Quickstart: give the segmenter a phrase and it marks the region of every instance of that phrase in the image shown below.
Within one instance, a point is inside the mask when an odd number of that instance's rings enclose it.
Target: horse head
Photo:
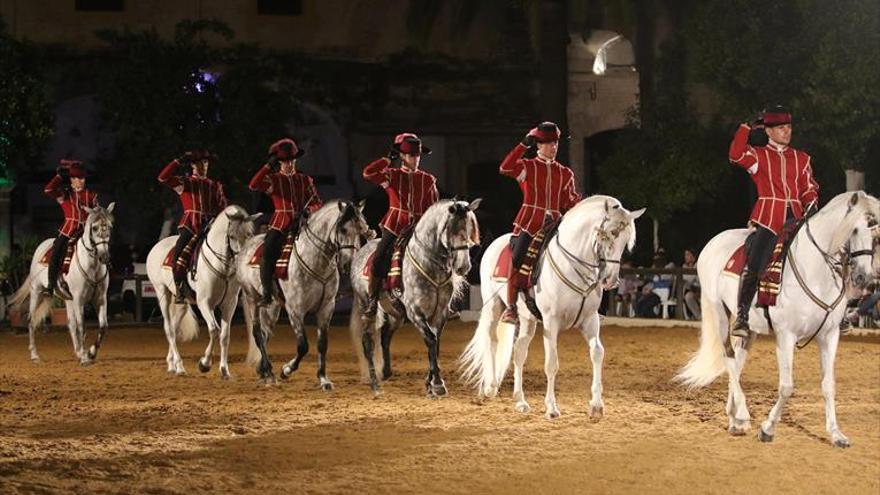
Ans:
[[[337,261],[340,271],[344,273],[348,272],[355,252],[360,248],[362,239],[368,236],[370,231],[369,226],[362,212],[365,205],[365,200],[361,200],[357,204],[347,201],[337,201],[338,216],[336,217],[333,237],[337,251]]]
[[[237,205],[230,205],[222,212],[226,219],[226,231],[225,235],[228,241],[228,247],[232,252],[236,254],[240,252],[246,241],[254,236],[254,222],[262,215],[259,213],[249,215],[245,209]],[[222,223],[217,223],[216,227],[222,229]],[[212,226],[212,231],[215,226]]]
[[[110,262],[110,254],[109,247],[114,221],[114,217],[112,213],[115,207],[115,201],[106,208],[99,206],[92,208],[86,208],[88,216],[84,229],[84,242],[87,249],[94,250],[95,255],[100,263],[106,264]]]
[[[439,243],[452,255],[452,269],[456,275],[464,277],[471,271],[471,262],[469,252],[470,248],[480,243],[479,225],[474,212],[478,209],[482,199],[478,198],[469,203],[452,199],[447,209],[447,218],[440,226],[441,230],[438,234]]]
[[[595,242],[598,261],[598,280],[602,287],[607,290],[616,287],[619,282],[620,261],[625,249],[630,250],[634,247],[636,238],[635,221],[645,213],[644,208],[631,212],[627,210],[615,200],[606,199],[604,206],[604,217],[595,232]]]
[[[857,286],[863,286],[873,279],[880,277],[880,230],[880,200],[861,191],[851,193],[846,203],[846,213],[843,220],[835,230],[831,243],[831,253],[840,252],[849,259],[851,267],[851,280]],[[826,208],[836,201],[832,200]]]

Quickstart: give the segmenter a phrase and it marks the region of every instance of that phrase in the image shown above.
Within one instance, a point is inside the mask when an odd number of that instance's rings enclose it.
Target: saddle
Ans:
[[[514,281],[518,287],[526,291],[534,286],[541,273],[542,261],[548,243],[557,234],[560,220],[545,224],[532,240],[519,270],[515,275],[518,278]],[[512,245],[508,243],[502,250],[494,268],[492,278],[498,281],[511,280]]]
[[[193,236],[181,252],[175,266],[173,257],[174,251],[174,245],[170,248],[162,264],[162,267],[179,273],[184,273],[189,270],[195,272],[197,267],[197,260],[203,244],[204,236]]]
[[[66,252],[59,270],[59,275],[65,275],[69,272],[70,265],[74,255],[78,238],[72,238],[67,242]],[[50,262],[54,249],[50,244],[50,247],[39,261],[40,264],[48,266]]]
[[[275,269],[274,274],[277,280],[287,280],[289,273],[289,264],[293,248],[296,238],[294,232],[289,232],[285,237],[282,246],[281,253],[275,264]],[[259,266],[262,261],[264,249],[264,242],[261,242],[255,250],[249,261],[249,266]]]
[[[773,253],[769,262],[759,276],[756,307],[774,307],[780,293],[782,276],[791,242],[804,222],[804,218],[798,221],[793,221],[785,224],[774,247]],[[744,242],[732,254],[725,266],[723,274],[737,278],[741,277],[746,264],[746,252],[749,243]]]
[[[403,260],[408,243],[412,236],[414,229],[410,227],[401,232],[395,243],[393,248],[389,272],[383,281],[383,289],[391,293],[392,291],[403,292],[402,270]],[[369,256],[367,260],[361,275],[363,279],[368,281],[371,278],[373,262],[377,251],[373,251]]]

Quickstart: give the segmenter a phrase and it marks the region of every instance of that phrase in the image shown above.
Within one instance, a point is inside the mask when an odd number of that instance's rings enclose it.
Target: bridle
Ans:
[[[618,228],[608,231],[604,226],[610,219],[606,216],[598,228],[594,239],[592,252],[597,262],[592,262],[580,258],[562,245],[559,234],[554,237],[557,246],[565,257],[572,265],[573,269],[583,282],[589,285],[588,289],[583,289],[567,278],[558,266],[550,251],[547,252],[549,261],[554,271],[565,284],[584,297],[595,289],[598,284],[599,277],[606,264],[621,264],[621,258],[607,258],[602,253],[602,247],[604,243],[614,241],[620,234],[622,229]],[[581,272],[577,266],[586,268],[588,272],[594,272],[594,274]]]
[[[76,265],[86,282],[94,290],[99,283],[106,279],[109,275],[109,262],[104,263],[99,260],[97,254],[98,246],[105,245],[109,246],[109,236],[107,240],[95,241],[91,234],[91,226],[87,224],[84,228],[84,232],[79,241],[85,251],[101,265],[105,266],[104,274],[99,277],[91,278],[82,265],[78,254],[74,254]],[[86,241],[86,237],[91,244],[91,248]]]
[[[437,289],[447,285],[452,281],[453,261],[456,254],[461,251],[468,251],[471,246],[467,243],[460,245],[454,245],[450,246],[446,243],[438,243],[441,248],[439,256],[433,254],[426,244],[419,237],[415,231],[412,237],[414,243],[420,247],[423,254],[429,261],[441,269],[446,276],[443,280],[435,280],[422,265],[413,255],[409,249],[406,250],[406,256],[413,264],[417,271]],[[451,235],[449,231],[449,220],[455,213],[450,212],[445,219],[442,230],[448,240]],[[467,217],[465,214],[465,230],[467,227]]]
[[[325,276],[320,275],[315,269],[311,267],[303,260],[295,241],[293,247],[293,252],[298,262],[309,275],[325,285],[332,279],[333,272],[339,265],[339,258],[342,252],[347,250],[354,251],[359,247],[352,243],[344,244],[340,243],[340,230],[345,223],[359,218],[355,206],[345,201],[346,208],[354,209],[354,216],[348,217],[347,210],[343,210],[335,222],[326,239],[322,238],[313,231],[307,221],[303,229],[306,240],[314,246],[326,262],[326,266],[330,269]]]
[[[222,269],[215,267],[210,260],[205,254],[204,249],[200,254],[201,259],[203,259],[210,270],[217,276],[225,281],[232,277],[236,272],[234,261],[239,251],[235,251],[232,247],[230,229],[228,225],[225,234],[225,254],[221,254],[210,245],[210,237],[209,239],[210,230],[214,222],[213,218],[208,227],[208,232],[205,236],[204,245],[222,264]]]

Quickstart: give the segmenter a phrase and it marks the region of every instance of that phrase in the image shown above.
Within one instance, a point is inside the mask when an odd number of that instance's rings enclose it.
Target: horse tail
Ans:
[[[195,339],[199,333],[199,326],[196,317],[191,308],[188,304],[171,304],[169,305],[173,321],[181,311],[185,311],[178,328],[177,337],[177,342],[189,342]]]
[[[496,325],[497,315],[496,301],[488,301],[483,306],[477,328],[472,338],[459,358],[459,368],[461,379],[467,384],[475,388],[480,397],[492,397],[496,395],[508,367],[512,354],[514,326],[502,323],[499,319]]]
[[[32,281],[33,280],[32,275],[29,274],[20,287],[16,291],[8,302],[8,306],[14,309],[23,310],[29,299]]]
[[[700,345],[698,350],[674,379],[690,388],[699,388],[710,384],[725,371],[724,358],[718,316],[717,303],[711,300],[707,292],[705,287],[701,295],[702,319]]]
[[[243,292],[241,296],[241,301],[244,311],[246,330],[248,341],[248,352],[245,360],[247,365],[255,367],[261,360],[262,356],[260,351],[256,344],[253,333],[254,327],[254,317],[253,313],[254,309],[254,304]]]

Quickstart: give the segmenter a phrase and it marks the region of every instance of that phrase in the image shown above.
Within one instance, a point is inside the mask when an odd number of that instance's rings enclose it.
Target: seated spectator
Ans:
[[[646,318],[656,318],[660,315],[659,307],[661,303],[661,299],[657,294],[653,292],[654,282],[651,282],[644,285],[638,293],[635,305],[635,313],[637,317]]]
[[[859,302],[858,307],[858,316],[867,316],[875,320],[880,320],[880,287],[875,284],[871,284],[864,289],[862,297]]]
[[[668,260],[664,247],[659,247],[655,253],[653,259],[652,268],[657,269],[675,269],[676,267],[675,263]],[[656,274],[653,278],[654,287],[659,288],[664,287],[671,288],[674,280],[674,274]]]
[[[684,285],[684,298],[687,309],[694,319],[701,320],[700,293],[700,286],[697,274],[683,274],[682,277]],[[695,268],[696,258],[694,251],[689,248],[684,251],[682,268]]]
[[[629,316],[629,311],[633,304],[639,288],[640,280],[637,274],[631,273],[622,274],[619,283],[616,294],[617,316]],[[624,261],[621,266],[622,269],[632,269],[633,265],[631,261]]]

